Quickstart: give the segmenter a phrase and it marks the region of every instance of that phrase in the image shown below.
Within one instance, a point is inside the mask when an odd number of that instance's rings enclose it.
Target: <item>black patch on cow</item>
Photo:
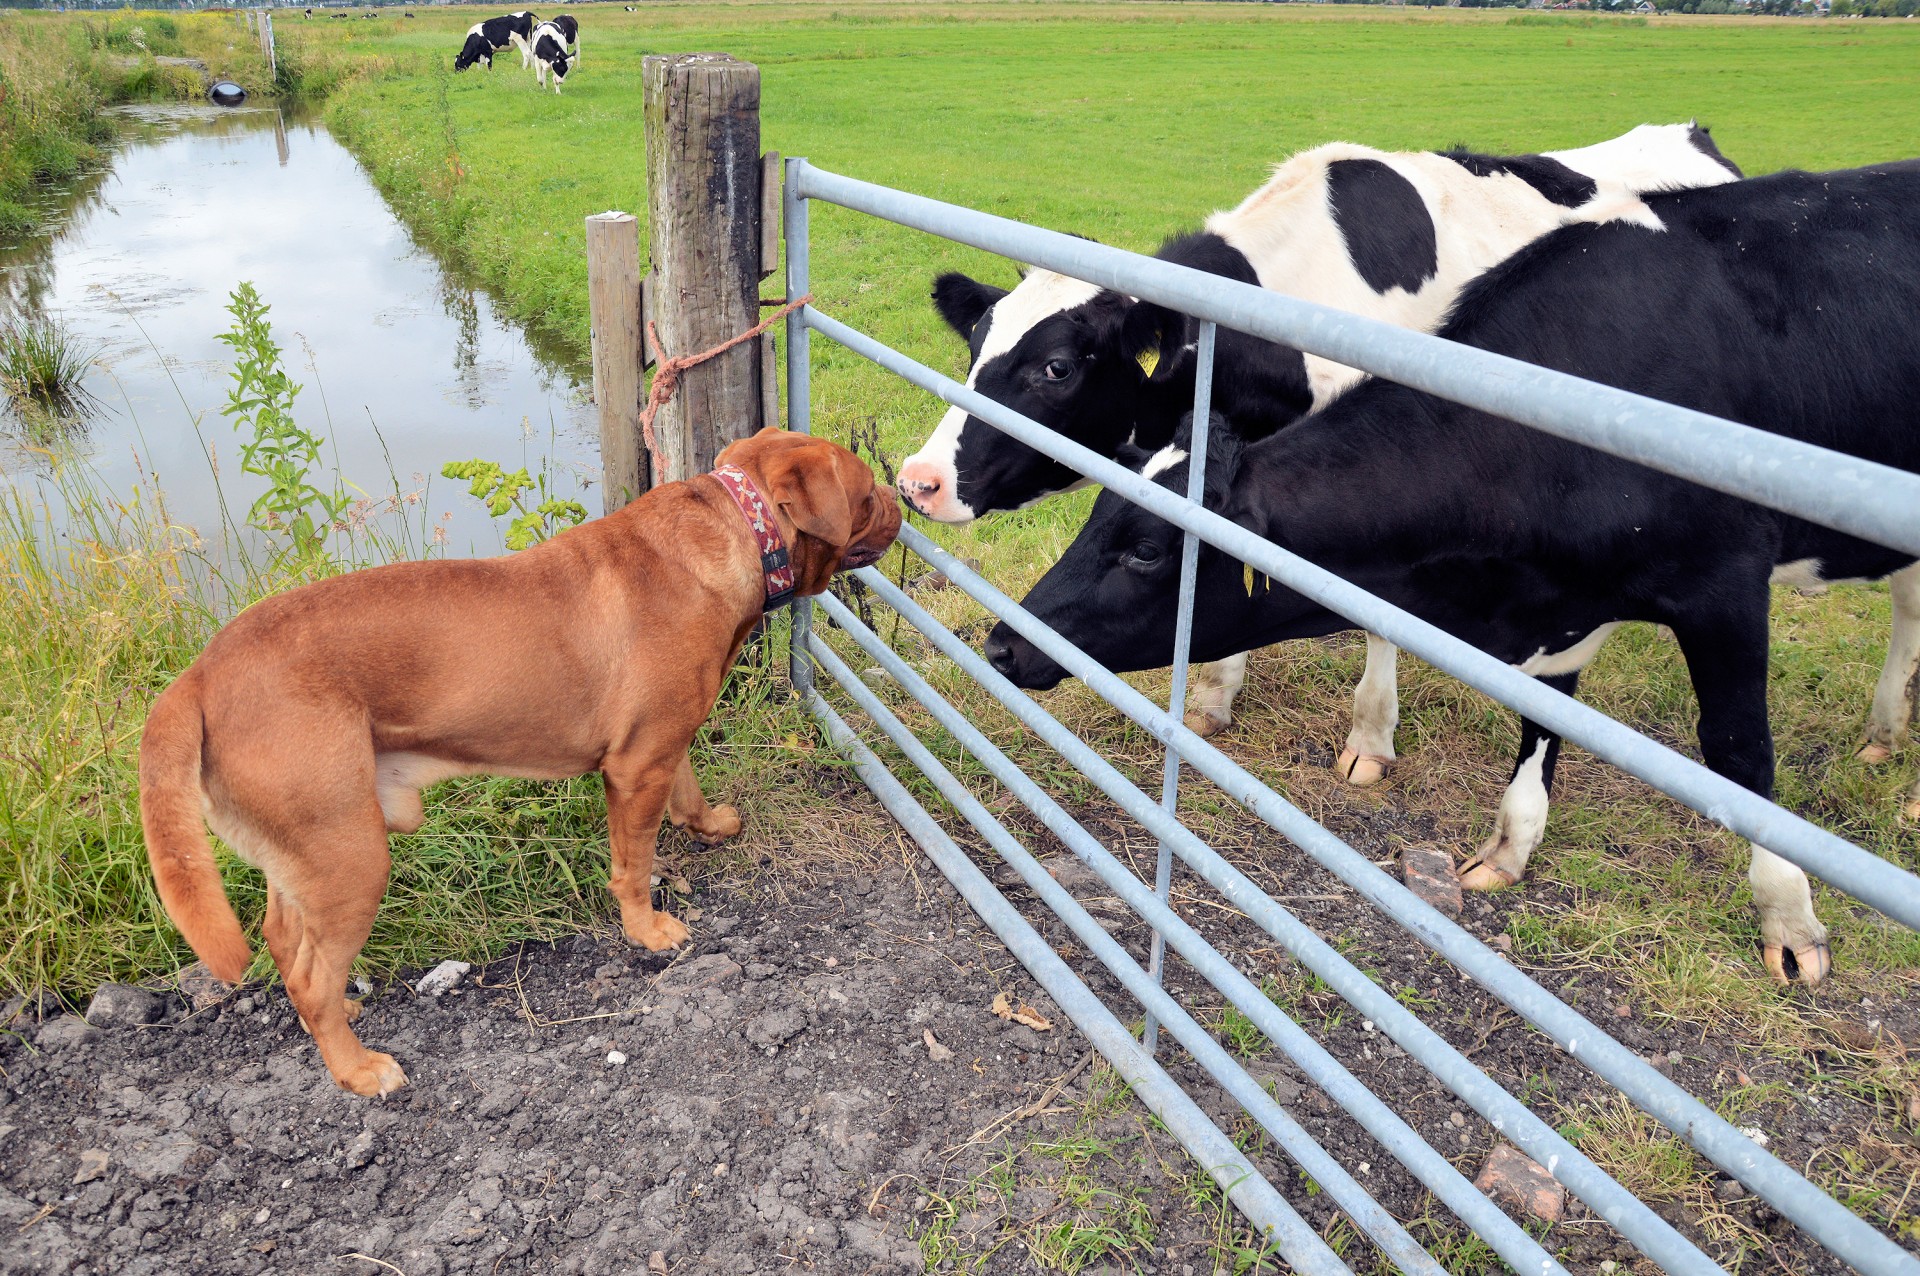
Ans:
[[[1726,168],[1735,178],[1744,178],[1745,174],[1739,167],[1720,152],[1710,135],[1710,130],[1694,122],[1689,125],[1688,141],[1695,149]]]
[[[1597,192],[1597,184],[1594,179],[1558,161],[1542,155],[1490,156],[1457,149],[1442,153],[1476,176],[1485,177],[1501,174],[1515,176],[1532,187],[1547,200],[1566,207],[1579,207],[1592,199]]]
[[[562,14],[546,21],[559,29],[566,39],[567,44],[571,46],[577,42],[578,28],[578,22],[572,15]]]
[[[1178,235],[1166,240],[1156,254],[1158,259],[1257,286],[1259,278],[1245,255],[1217,234],[1202,231]]]
[[[1423,200],[1410,182],[1381,161],[1366,159],[1332,161],[1327,171],[1330,213],[1346,244],[1348,255],[1361,277],[1375,292],[1383,295],[1395,286],[1414,294],[1438,273],[1436,231]]]

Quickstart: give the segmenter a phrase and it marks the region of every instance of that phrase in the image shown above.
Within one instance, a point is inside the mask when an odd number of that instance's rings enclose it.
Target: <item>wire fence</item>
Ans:
[[[1378,1202],[1162,986],[1162,952],[1168,945],[1518,1273],[1562,1273],[1560,1264],[1170,906],[1171,865],[1178,859],[1667,1273],[1718,1273],[1724,1269],[1182,823],[1176,812],[1181,764],[1192,768],[1845,1262],[1864,1274],[1920,1276],[1919,1261],[1181,723],[1198,545],[1204,541],[1414,654],[1906,925],[1920,930],[1920,879],[1207,510],[1202,503],[1215,325],[1275,340],[1885,545],[1920,553],[1920,477],[1503,357],[1101,245],[827,172],[790,158],[784,186],[789,297],[811,292],[807,205],[817,199],[1169,306],[1201,319],[1188,490],[1184,498],[940,374],[808,304],[788,317],[789,426],[810,428],[810,335],[817,332],[1184,529],[1172,694],[1163,708],[1046,627],[982,576],[909,526],[900,542],[1166,746],[1160,794],[1147,794],[873,567],[856,578],[1160,843],[1150,887],[845,605],[827,596],[816,605],[1154,931],[1144,964],[1124,949],[815,632],[809,604],[794,608],[793,682],[888,810],[1294,1270],[1331,1274],[1351,1270],[1155,1059],[1163,1027],[1402,1272],[1443,1270]],[[1146,1015],[1144,1040],[1136,1039],[863,741],[815,684],[816,664],[1116,979]]]

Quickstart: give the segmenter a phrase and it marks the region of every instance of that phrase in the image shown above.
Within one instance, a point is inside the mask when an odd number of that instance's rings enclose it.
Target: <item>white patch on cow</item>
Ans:
[[[1183,449],[1173,445],[1168,445],[1152,456],[1141,471],[1142,478],[1151,480],[1187,459],[1188,453]]]
[[[1763,943],[1798,950],[1827,940],[1827,930],[1813,913],[1809,882],[1802,869],[1756,843],[1751,846],[1752,857],[1749,868],[1749,881],[1761,925]]]
[[[899,489],[918,510],[935,521],[954,524],[971,522],[977,516],[972,508],[957,498],[957,454],[961,433],[970,414],[954,406],[949,409],[921,449],[904,462],[899,473]]]
[[[1821,575],[1821,561],[1817,558],[1808,558],[1776,565],[1770,575],[1770,584],[1781,585],[1796,589],[1814,589],[1829,582]]]
[[[1384,639],[1368,632],[1366,663],[1362,678],[1355,691],[1353,721],[1344,747],[1357,756],[1389,760],[1395,757],[1393,738],[1397,723],[1397,647]]]
[[[1601,182],[1614,184],[1642,193],[1713,186],[1737,180],[1730,170],[1695,147],[1691,139],[1692,124],[1643,124],[1618,137],[1582,148],[1544,153],[1548,157]]]
[[[1576,643],[1558,652],[1549,653],[1544,645],[1533,656],[1515,666],[1522,672],[1537,677],[1551,677],[1580,671],[1589,664],[1606,640],[1619,626],[1621,622],[1610,622],[1597,628]]]
[[[1905,734],[1912,715],[1911,689],[1920,670],[1920,563],[1893,574],[1889,579],[1892,602],[1892,634],[1886,659],[1877,685],[1870,717],[1868,736],[1870,741],[1892,750],[1897,747]]]
[[[1046,318],[1091,301],[1101,290],[1098,286],[1047,270],[1036,269],[1029,272],[1018,286],[994,304],[984,318],[989,326],[979,354],[969,375],[968,386],[974,386],[980,369],[995,358],[1013,349],[1024,335]]]
[[[1542,736],[1531,755],[1520,766],[1503,795],[1496,819],[1495,836],[1482,851],[1486,862],[1506,871],[1516,879],[1523,875],[1528,859],[1541,840],[1549,810],[1549,797],[1544,778],[1544,766],[1549,740]]]

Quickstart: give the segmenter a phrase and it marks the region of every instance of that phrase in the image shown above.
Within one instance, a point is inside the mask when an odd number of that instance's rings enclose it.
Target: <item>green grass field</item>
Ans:
[[[584,58],[560,96],[540,92],[509,54],[491,71],[449,71],[472,8],[341,23],[280,18],[279,43],[290,79],[328,97],[327,117],[420,238],[479,276],[503,307],[584,361],[587,329],[582,217],[609,208],[645,210],[640,61],[648,53],[724,49],[763,68],[763,146],[854,175],[1142,251],[1248,193],[1285,154],[1336,138],[1383,146],[1530,151],[1595,142],[1641,122],[1699,118],[1747,172],[1833,167],[1920,154],[1920,22],[1728,19],[1574,20],[1492,11],[1242,5],[670,5],[581,7]],[[1909,1004],[1920,986],[1920,939],[1821,889],[1816,904],[1834,933],[1835,978],[1816,995],[1764,983],[1739,839],[1570,748],[1545,841],[1506,918],[1518,955],[1559,970],[1604,972],[1657,1023],[1711,1030],[1888,1113],[1875,1156],[1829,1183],[1888,1226],[1917,1226],[1908,1195],[1920,1158],[1893,1138],[1920,1077],[1905,1055],[1836,1062],[1809,1052],[1865,996]],[[0,638],[0,682],[17,696],[0,748],[62,767],[0,792],[24,872],[0,905],[0,985],[79,987],[107,975],[155,975],[185,956],[153,905],[132,817],[131,752],[146,701],[203,641],[213,614],[159,565],[129,557],[152,528],[138,519],[102,529],[85,591],[56,588],[57,558],[0,525],[13,576],[34,586]],[[1301,756],[1339,743],[1362,648],[1345,640],[1261,654],[1225,747],[1323,819],[1425,821],[1437,843],[1464,852],[1486,833],[1518,735],[1511,714],[1411,659],[1403,664],[1399,765],[1379,790],[1353,791]],[[608,908],[596,787],[472,782],[438,790],[437,819],[395,848],[402,871],[368,955],[374,970],[571,926]],[[1895,813],[1920,751],[1873,769],[1853,759],[1887,634],[1885,590],[1843,587],[1822,598],[1779,597],[1772,693],[1783,803],[1912,868],[1920,850]],[[741,804],[750,833],[705,870],[787,871],[874,854],[889,825],[873,809],[819,798],[809,777],[828,759],[772,679],[750,675],[701,745],[710,794]],[[838,210],[814,211],[813,278],[819,306],[933,366],[961,374],[964,351],[926,302],[932,275],[951,268],[1010,285],[1014,264]],[[814,427],[840,440],[871,429],[897,464],[937,421],[942,406],[823,340],[815,341]],[[1672,642],[1643,626],[1614,640],[1583,684],[1582,698],[1684,750],[1692,750],[1693,698]],[[1017,595],[1069,542],[1091,498],[1085,494],[937,535]],[[1075,683],[1042,697],[1056,713],[1143,778],[1158,777],[1157,748]],[[934,657],[910,648],[921,667],[1072,803],[1094,796]],[[984,635],[979,609],[951,590],[930,597],[939,617],[972,639]],[[1220,796],[1197,784],[1189,807],[1198,827],[1232,826]],[[230,875],[246,914],[257,913],[257,880]]]

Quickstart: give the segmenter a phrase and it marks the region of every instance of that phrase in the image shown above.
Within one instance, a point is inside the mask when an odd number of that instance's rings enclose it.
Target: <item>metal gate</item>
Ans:
[[[1050,231],[848,178],[789,159],[784,192],[789,297],[809,293],[808,201],[820,200],[1151,300],[1201,321],[1189,492],[1185,500],[807,305],[788,318],[789,426],[809,429],[809,339],[816,331],[1185,529],[1172,695],[1164,710],[1052,632],[974,571],[909,526],[899,540],[1167,747],[1161,795],[1144,793],[872,567],[857,573],[866,586],[1160,842],[1155,884],[1146,885],[836,598],[814,601],[943,728],[1155,930],[1147,965],[1129,955],[812,630],[810,604],[793,610],[793,683],[890,813],[1292,1268],[1317,1275],[1351,1270],[1153,1058],[1163,1026],[1403,1272],[1440,1274],[1441,1266],[1160,986],[1161,951],[1168,944],[1470,1228],[1524,1276],[1565,1268],[1168,906],[1175,856],[1667,1273],[1720,1273],[1717,1264],[1186,827],[1174,815],[1180,764],[1189,765],[1860,1273],[1920,1275],[1917,1260],[1186,727],[1181,720],[1198,542],[1205,541],[1418,656],[1906,925],[1920,930],[1920,880],[1202,507],[1215,324],[1284,343],[1833,527],[1920,554],[1920,477],[1473,349]],[[815,661],[1136,1000],[1147,1014],[1144,1044],[1082,981],[814,687]]]

